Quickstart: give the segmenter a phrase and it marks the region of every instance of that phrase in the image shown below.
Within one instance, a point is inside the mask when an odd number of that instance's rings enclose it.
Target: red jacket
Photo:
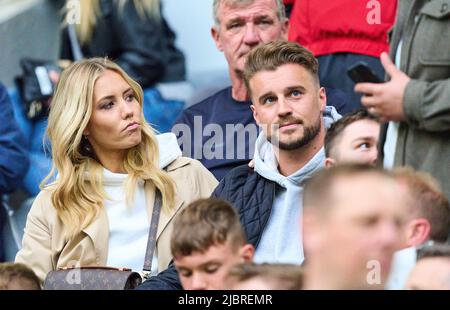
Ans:
[[[285,5],[294,3],[291,14],[288,39],[297,42],[311,50],[315,56],[341,52],[347,52],[367,55],[377,57],[384,51],[388,51],[389,47],[387,33],[393,26],[395,19],[397,4],[397,0],[284,0]],[[376,19],[377,6],[379,9],[379,20]]]

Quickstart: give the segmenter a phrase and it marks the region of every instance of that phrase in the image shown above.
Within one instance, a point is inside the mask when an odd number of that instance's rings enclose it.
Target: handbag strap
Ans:
[[[83,54],[77,37],[76,30],[74,24],[68,24],[68,28],[67,28],[73,57],[74,61],[77,61],[83,59]]]
[[[151,272],[152,262],[155,248],[156,244],[156,237],[160,215],[162,204],[160,191],[156,187],[155,192],[155,200],[152,213],[151,221],[148,238],[146,253],[143,270],[144,278],[148,278]]]

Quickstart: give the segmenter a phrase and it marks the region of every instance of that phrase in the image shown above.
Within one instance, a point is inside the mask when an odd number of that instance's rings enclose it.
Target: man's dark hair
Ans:
[[[436,243],[432,241],[428,241],[417,249],[417,262],[421,259],[427,258],[438,257],[446,258],[450,259],[450,244],[440,243]]]
[[[372,115],[365,109],[360,109],[346,115],[337,121],[332,124],[326,133],[324,146],[325,152],[326,157],[332,157],[336,156],[334,151],[334,147],[339,144],[343,132],[347,126],[357,121],[364,120],[372,120],[378,122],[377,118]]]
[[[15,289],[19,287],[25,290],[29,290],[33,289],[36,290],[40,290],[41,288],[39,279],[34,272],[30,268],[23,264],[19,263],[0,263],[0,290]],[[11,285],[14,281],[17,284],[11,288]]]
[[[237,214],[233,207],[226,201],[214,198],[200,199],[193,202],[184,209],[175,219],[171,240],[171,249],[173,257],[187,256],[192,254],[192,252],[206,252],[211,246],[225,244],[227,241],[232,247],[237,248],[245,244],[246,242],[245,234],[241,225]]]
[[[264,44],[263,44],[252,50],[249,54],[245,63],[244,76],[245,84],[249,93],[251,92],[249,85],[250,79],[257,73],[261,71],[274,71],[279,67],[286,64],[297,64],[301,66],[311,73],[318,86],[320,86],[318,74],[318,61],[310,51],[297,43],[285,41],[276,41]]]

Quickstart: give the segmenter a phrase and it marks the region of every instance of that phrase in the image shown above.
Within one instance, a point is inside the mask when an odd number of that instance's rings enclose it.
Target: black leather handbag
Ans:
[[[46,276],[43,287],[44,290],[126,290],[135,288],[150,276],[153,255],[156,244],[156,236],[161,208],[161,193],[156,189],[155,196],[155,201],[153,209],[147,245],[146,253],[142,275],[129,269],[125,268],[102,267],[94,266],[66,268],[50,271]]]

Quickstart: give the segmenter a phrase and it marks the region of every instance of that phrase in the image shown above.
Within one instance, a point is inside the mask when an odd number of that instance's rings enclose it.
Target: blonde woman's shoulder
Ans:
[[[209,197],[218,184],[217,179],[197,160],[186,157],[180,157],[175,160],[167,167],[167,171],[171,176],[179,189],[183,188],[199,196],[199,198]]]
[[[31,213],[39,217],[44,217],[56,215],[56,211],[52,204],[52,194],[56,187],[54,183],[46,185],[39,193],[34,200],[31,208],[30,213]]]

